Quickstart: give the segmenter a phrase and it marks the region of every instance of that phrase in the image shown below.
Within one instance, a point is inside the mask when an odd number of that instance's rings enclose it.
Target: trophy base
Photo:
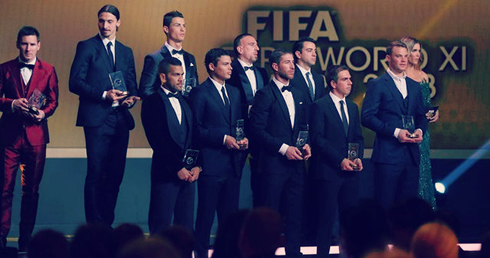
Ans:
[[[36,107],[32,106],[28,106],[29,113],[36,115],[40,114],[39,113],[38,109]]]
[[[416,138],[419,136],[417,134],[413,133],[409,135],[409,138]]]

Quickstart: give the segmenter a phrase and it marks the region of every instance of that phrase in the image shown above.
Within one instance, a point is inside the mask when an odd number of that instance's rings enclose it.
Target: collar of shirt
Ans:
[[[332,99],[336,104],[339,103],[340,100],[343,100],[345,104],[346,102],[345,97],[341,99],[341,98],[338,97],[330,91],[329,93]]]
[[[218,82],[212,78],[210,77],[208,78],[211,80],[218,91],[220,95],[223,95],[222,94],[221,90],[224,86],[226,90],[225,84],[227,83],[225,83],[222,85]],[[222,97],[223,101],[224,101],[224,100],[223,96],[220,97]],[[225,94],[227,94],[226,91],[225,89]],[[227,95],[226,97],[228,97]]]
[[[110,40],[107,38],[102,37],[99,33],[99,37],[100,36],[103,43],[106,48],[108,42],[112,42],[112,49],[111,49],[114,53],[115,45],[116,38],[112,39],[114,40]]]
[[[272,76],[272,79],[276,85],[279,89],[281,92],[282,87],[285,86],[290,86],[288,85],[290,84],[286,85],[276,79],[275,76]],[[285,93],[283,92],[282,92],[283,94]],[[289,91],[284,91],[287,92]]]
[[[342,117],[340,107],[340,103],[338,103],[342,100],[344,102],[343,106],[345,114],[346,114],[347,121],[349,124],[349,115],[348,111],[347,104],[345,97],[341,99],[337,96],[331,92],[329,92],[329,94],[333,101],[340,117],[342,120]]]
[[[37,57],[33,60],[29,62],[24,62],[19,56],[18,59],[19,63],[23,63],[31,65],[35,65],[36,61],[37,61]]]
[[[170,94],[168,93],[176,94],[178,93],[174,93],[169,90],[162,85],[161,87],[166,95]]]
[[[310,76],[312,74],[311,72],[311,68],[308,70],[307,70],[299,65],[297,64],[296,63],[296,67],[299,68],[299,69],[305,78],[306,78],[306,73],[309,72],[310,72]]]
[[[183,49],[184,48],[178,49],[177,49],[172,46],[166,41],[165,43],[165,47],[167,47],[167,48],[172,56],[173,56],[172,53],[173,51],[171,50],[175,50],[179,51]]]
[[[404,81],[406,77],[406,73],[404,72],[403,71],[403,75],[400,77],[396,75],[389,69],[388,68],[387,73],[394,79],[392,80],[401,81],[403,79]]]
[[[243,68],[253,66],[253,62],[252,64],[248,64],[239,58],[237,58],[238,62],[240,63]]]

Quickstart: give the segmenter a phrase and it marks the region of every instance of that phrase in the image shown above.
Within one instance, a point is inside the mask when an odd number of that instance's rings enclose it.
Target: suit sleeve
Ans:
[[[367,86],[367,89],[363,104],[362,111],[362,125],[372,130],[378,134],[381,134],[387,136],[392,136],[396,128],[393,124],[387,124],[378,118],[379,113],[380,109],[380,105],[383,100],[382,98],[384,87],[381,87],[381,85],[374,83],[378,80],[375,79],[370,81]]]
[[[129,92],[129,96],[138,96],[137,86],[136,81],[136,77],[135,64],[134,57],[132,49],[128,48],[127,47],[128,52],[128,56],[129,60],[128,61],[128,68],[126,72],[124,73],[125,77],[125,81],[127,82],[127,87]]]
[[[73,93],[78,95],[81,97],[90,99],[95,100],[102,100],[103,93],[106,89],[97,85],[90,85],[89,83],[88,74],[91,64],[96,57],[94,53],[92,53],[93,48],[90,46],[88,46],[89,42],[78,42],[77,48],[74,60],[71,68],[69,80],[69,90]]]
[[[199,85],[200,82],[199,81],[197,69],[197,66],[196,61],[194,55],[190,55],[190,61],[193,65],[194,63],[194,77],[196,80],[196,85]]]
[[[48,90],[46,98],[46,104],[42,109],[45,114],[45,118],[46,118],[53,115],[58,105],[59,90],[58,85],[58,80],[56,72],[54,68],[54,66],[48,76],[48,81],[47,79],[48,85],[47,90]]]
[[[270,117],[271,106],[273,105],[273,101],[272,92],[271,92],[266,88],[257,92],[255,97],[254,102],[250,111],[251,135],[254,141],[263,146],[268,152],[273,153],[277,153],[282,145],[284,143],[273,136],[266,130],[268,126]]]
[[[3,67],[0,66],[0,111],[2,111],[4,113],[12,113],[12,103],[13,99],[9,98],[4,98],[5,90],[6,92],[5,86],[6,88],[5,81],[5,77],[6,75],[4,70]]]
[[[361,125],[359,115],[359,111],[357,106],[356,104],[354,109],[355,111],[355,121],[354,126],[355,124],[354,136],[353,138],[355,143],[359,143],[359,147],[358,156],[360,159],[363,159],[364,149],[364,138],[362,134]]]
[[[141,98],[145,98],[149,96],[154,92],[155,92],[154,85],[156,82],[158,74],[158,65],[159,65],[156,61],[151,55],[147,55],[144,60],[144,64],[140,80],[139,91],[139,95]]]

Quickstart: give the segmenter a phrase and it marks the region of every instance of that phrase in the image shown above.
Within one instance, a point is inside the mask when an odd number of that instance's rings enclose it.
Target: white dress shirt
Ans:
[[[299,69],[303,76],[307,86],[308,86],[308,82],[307,78],[308,76],[310,80],[312,85],[313,93],[315,96],[315,82],[312,75],[311,68],[308,70],[296,64],[296,67]],[[306,73],[309,73],[307,77]]]
[[[179,122],[179,124],[181,124],[182,118],[182,111],[181,106],[179,100],[175,97],[170,97],[168,98],[172,106],[177,118]],[[175,94],[164,87],[162,86],[161,86],[161,87],[166,95],[170,93]]]
[[[186,66],[184,60],[183,54],[177,54],[179,53],[173,54],[172,55],[173,50],[177,50],[178,51],[182,50],[182,47],[181,49],[177,49],[172,46],[167,42],[165,42],[165,46],[166,46],[171,56],[180,60],[181,61],[184,74],[184,80],[185,78],[186,70]],[[185,89],[185,84],[184,87]],[[197,81],[196,83],[198,83]]]
[[[329,94],[333,101],[340,117],[342,121],[342,117],[340,108],[341,108],[340,102],[341,100],[345,103],[342,106],[344,110],[346,116],[347,122],[348,125],[349,123],[349,115],[347,105],[345,98],[345,97],[341,99],[331,92]]]
[[[253,95],[254,96],[255,96],[257,89],[257,84],[256,77],[254,71],[255,70],[249,69],[244,72],[249,80],[252,89]],[[253,64],[251,65],[246,64],[246,63],[238,58],[237,59],[241,65],[244,69],[245,71],[245,67],[249,67],[254,65]]]

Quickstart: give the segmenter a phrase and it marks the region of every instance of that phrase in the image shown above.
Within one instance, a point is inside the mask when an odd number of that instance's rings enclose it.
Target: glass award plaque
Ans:
[[[427,115],[430,120],[433,116],[434,117],[435,114],[439,107],[440,106],[433,106],[435,107],[431,107],[428,111]]]
[[[28,103],[28,107],[29,113],[36,115],[40,114],[39,113],[39,109],[41,109],[45,104],[46,100],[46,96],[43,94],[37,89],[35,89],[30,97],[29,96]]]
[[[189,170],[195,167],[199,153],[199,150],[186,149],[183,161],[185,165],[185,168]]]
[[[244,119],[239,119],[238,121],[237,119],[236,130],[236,141],[240,141],[244,139],[245,138],[244,125],[245,124]]]
[[[123,95],[128,95],[128,92],[123,75],[121,71],[117,71],[117,72],[110,73],[109,75],[113,89],[122,91],[123,93]]]
[[[301,152],[303,157],[304,155],[305,157],[306,151],[302,148],[307,144],[308,138],[308,136],[309,132],[307,131],[299,131],[298,137],[296,142],[296,146]]]
[[[189,96],[190,93],[192,89],[196,87],[196,79],[194,78],[190,78],[188,79],[184,79],[183,81],[182,90],[182,94],[185,96]]]
[[[415,126],[413,116],[410,116],[402,115],[403,128],[407,130],[410,134],[409,137],[412,138],[417,138],[417,134],[414,133],[415,129]]]
[[[357,160],[355,159],[359,158],[359,144],[357,143],[348,143],[348,159],[352,161]],[[355,170],[359,167],[356,165],[351,167]]]

